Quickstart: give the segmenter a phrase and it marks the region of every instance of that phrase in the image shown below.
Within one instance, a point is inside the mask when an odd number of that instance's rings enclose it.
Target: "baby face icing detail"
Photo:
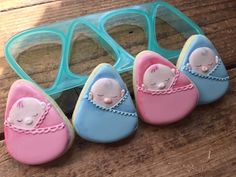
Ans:
[[[145,71],[143,79],[143,85],[145,89],[152,90],[159,90],[168,89],[171,85],[173,78],[174,80],[175,74],[175,70],[174,68],[170,68],[167,66],[160,64],[156,64],[152,65]]]
[[[205,47],[201,47],[194,50],[191,54],[189,58],[189,63],[188,65],[189,69],[190,69],[196,72],[204,75],[208,73],[215,67],[218,62],[218,56],[216,56],[214,52],[209,48]]]
[[[90,99],[97,104],[107,108],[109,108],[117,104],[124,95],[125,94],[125,90],[121,88],[119,84],[116,80],[108,78],[102,78],[98,80],[92,85],[91,90],[89,94]]]
[[[18,128],[29,130],[34,128],[38,122],[41,116],[45,111],[46,107],[46,103],[40,101],[34,98],[28,97],[27,98],[23,98],[18,100],[12,107],[9,114],[8,121],[12,124]]]

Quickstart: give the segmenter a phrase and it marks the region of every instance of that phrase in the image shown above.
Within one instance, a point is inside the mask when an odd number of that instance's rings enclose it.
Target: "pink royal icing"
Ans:
[[[136,86],[135,92],[136,100],[136,104],[142,119],[146,122],[153,124],[166,124],[175,122],[183,118],[196,106],[198,99],[198,93],[197,89],[193,83],[170,62],[160,55],[150,51],[146,51],[140,53],[136,58],[134,69],[135,80]],[[157,87],[156,90],[151,89],[145,86],[145,74],[149,68],[156,65],[160,66],[164,65],[169,68],[169,73],[172,69],[174,75],[171,79],[168,87],[161,88]],[[152,78],[152,82],[159,84],[158,82],[161,81],[165,82],[166,78],[170,78],[170,74],[160,73],[164,70],[160,70],[159,73]],[[157,77],[160,81],[155,81]]]
[[[14,83],[11,88],[9,92],[5,115],[5,125],[4,129],[5,137],[5,142],[8,151],[12,157],[19,161],[23,163],[32,165],[45,163],[53,160],[63,154],[68,147],[69,142],[71,137],[70,136],[69,131],[62,117],[55,107],[50,102],[41,91],[32,84],[28,82],[23,80],[19,80]]]

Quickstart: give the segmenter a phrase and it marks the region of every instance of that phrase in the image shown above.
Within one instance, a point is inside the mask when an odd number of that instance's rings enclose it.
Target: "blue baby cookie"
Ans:
[[[226,69],[221,58],[220,57],[217,51],[209,39],[202,35],[195,35],[190,37],[184,46],[177,63],[177,67],[186,75],[192,80],[197,87],[199,91],[200,98],[199,99],[199,104],[205,104],[213,102],[217,100],[223,96],[228,89],[229,85],[229,77]]]
[[[108,143],[117,141],[122,139],[128,136],[133,133],[136,129],[138,124],[138,119],[136,111],[131,97],[126,86],[118,73],[111,65],[107,64],[99,64],[94,70],[88,79],[81,93],[74,111],[73,116],[73,124],[78,135],[87,140],[100,143]]]

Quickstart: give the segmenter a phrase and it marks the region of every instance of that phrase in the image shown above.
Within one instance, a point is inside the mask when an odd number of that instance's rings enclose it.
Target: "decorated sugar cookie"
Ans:
[[[5,143],[8,151],[13,158],[23,163],[31,165],[36,165],[49,162],[57,158],[65,153],[72,143],[74,136],[73,127],[60,109],[54,101],[36,86],[28,81],[22,80],[17,80],[12,86],[9,92],[5,115],[5,125],[4,129],[5,137]]]
[[[196,105],[198,101],[198,91],[194,84],[182,73],[171,63],[160,55],[156,53],[149,51],[144,51],[137,55],[135,60],[133,72],[133,81],[135,96],[136,104],[141,117],[145,122],[156,125],[173,123],[183,118],[193,110]]]
[[[130,135],[136,130],[137,126],[138,120],[135,108],[129,93],[123,81],[120,76],[117,72],[111,65],[107,64],[99,64],[94,70],[87,81],[81,93],[74,111],[73,116],[73,124],[77,133],[83,138],[93,142],[104,143],[108,143],[117,141],[122,139]]]
[[[223,62],[220,57],[218,53],[213,45],[205,36],[201,35],[195,35],[190,37],[184,46],[177,63],[177,67],[194,82],[197,87],[199,91],[200,96],[199,100],[199,104],[205,104],[210,103],[215,101],[224,95],[228,88],[229,84],[229,78]]]

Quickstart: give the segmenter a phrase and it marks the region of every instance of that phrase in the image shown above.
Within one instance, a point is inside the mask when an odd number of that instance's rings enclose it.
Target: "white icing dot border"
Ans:
[[[209,73],[207,74],[209,75],[203,75],[196,72],[195,72],[187,67],[188,66],[183,66],[183,70],[184,70],[195,76],[197,76],[201,78],[214,80],[223,81],[229,80],[229,76],[225,77],[221,77],[223,78],[219,77],[212,76],[209,74],[213,74],[214,71],[218,68],[221,63],[222,65],[222,63],[220,60],[219,62],[213,70]]]
[[[107,108],[99,105],[94,102],[88,97],[86,97],[87,100],[95,106],[100,109],[104,111],[108,111],[110,112],[119,114],[132,117],[137,117],[137,113],[132,113],[126,112],[115,110],[113,109],[119,106],[121,104],[127,99],[129,95],[127,91],[126,93],[123,97],[117,104],[110,108]]]
[[[64,128],[65,126],[65,124],[63,122],[57,125],[55,125],[43,128],[39,128],[39,127],[42,123],[46,117],[48,113],[51,108],[52,107],[50,103],[49,102],[46,106],[46,108],[44,112],[41,116],[38,122],[35,127],[35,128],[29,130],[25,129],[23,129],[19,128],[12,124],[7,120],[4,121],[4,125],[9,128],[15,131],[20,133],[31,134],[35,135],[36,134],[41,134],[45,133],[44,134],[52,132],[57,132],[55,131],[60,130]]]
[[[169,94],[180,92],[189,90],[194,88],[194,85],[192,84],[190,84],[185,86],[174,88],[172,88],[164,90],[159,90],[155,91],[144,89],[143,87],[137,86],[137,91],[138,91],[149,94],[154,95],[168,95],[166,94],[171,95]]]

